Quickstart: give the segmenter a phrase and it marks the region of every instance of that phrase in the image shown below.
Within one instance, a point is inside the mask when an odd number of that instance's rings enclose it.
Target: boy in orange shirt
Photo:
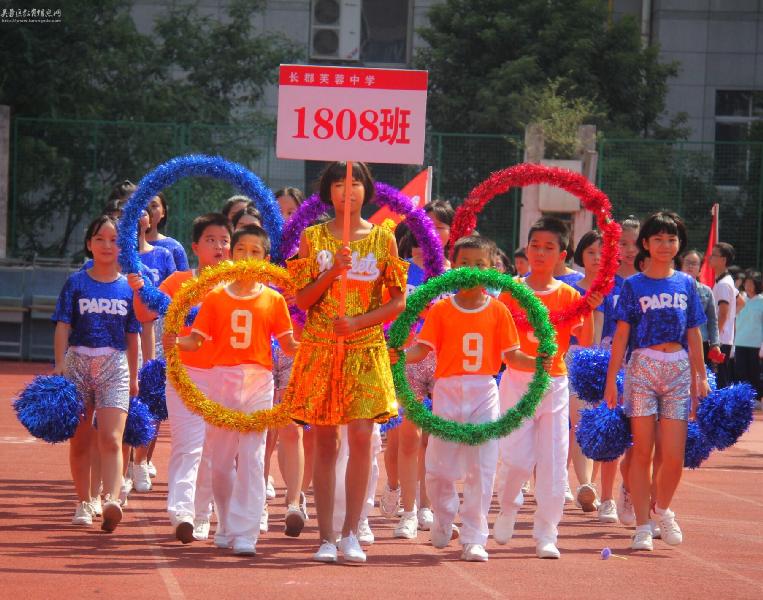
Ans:
[[[260,283],[236,281],[210,292],[204,300],[189,335],[182,337],[165,336],[165,345],[175,341],[181,350],[192,353],[200,349],[206,353],[212,365],[210,373],[215,382],[216,400],[225,407],[248,413],[272,407],[274,391],[272,368],[271,338],[275,337],[286,355],[294,354],[298,345],[292,334],[292,326],[286,301],[279,293]],[[223,548],[232,547],[235,555],[254,555],[265,499],[264,463],[266,432],[240,433],[236,431],[208,426],[207,438],[212,466],[212,483],[218,518],[215,545]],[[233,260],[253,259],[268,260],[270,251],[270,241],[265,231],[257,225],[250,225],[234,232],[231,243]],[[237,457],[237,466],[234,477],[231,472]]]
[[[415,344],[406,352],[406,363],[421,362],[433,349],[436,354],[435,382],[432,397],[434,414],[450,420],[466,423],[483,423],[493,421],[500,416],[498,390],[494,377],[500,369],[502,359],[525,368],[534,368],[534,359],[520,351],[519,339],[513,319],[504,305],[487,294],[482,287],[460,290],[452,296],[439,300],[429,310]],[[426,483],[434,514],[431,536],[432,545],[443,549],[458,532],[452,523],[457,513],[461,515],[463,526],[460,537],[463,548],[462,559],[468,561],[488,561],[488,555],[485,549],[488,533],[487,515],[490,507],[498,453],[498,440],[490,440],[478,446],[469,446],[443,440],[431,436],[426,451]],[[493,265],[494,242],[480,236],[466,236],[457,241],[454,248],[454,268],[467,267],[487,269]],[[464,480],[463,506],[459,508],[459,497],[454,484],[459,478]],[[397,362],[397,353],[391,350],[391,361]]]
[[[557,527],[563,513],[567,477],[567,458],[569,442],[569,389],[564,358],[569,348],[571,334],[575,335],[581,345],[590,345],[594,334],[593,320],[591,316],[556,326],[558,351],[547,369],[553,380],[532,418],[526,421],[514,432],[500,441],[501,470],[498,475],[499,500],[501,511],[494,525],[494,537],[497,543],[506,544],[512,537],[517,514],[523,503],[522,486],[536,468],[535,496],[537,504],[533,534],[536,541],[536,553],[539,558],[560,558],[560,553],[556,546],[558,531]],[[564,259],[569,240],[569,230],[561,220],[551,217],[543,217],[530,228],[526,252],[531,270],[524,281],[551,312],[563,310],[579,300],[580,294],[570,286],[554,278],[554,268],[559,261]],[[508,364],[499,388],[501,410],[505,411],[516,405],[526,392],[533,377],[534,364]],[[525,353],[536,357],[538,342],[531,330],[519,331],[520,347]],[[515,300],[506,292],[498,298],[513,310],[521,310]],[[600,295],[590,296],[589,302],[594,309],[603,300]]]
[[[177,539],[185,544],[197,540],[208,539],[212,507],[212,495],[209,457],[203,453],[206,425],[202,417],[188,410],[173,386],[168,383],[166,387],[166,397],[171,437],[171,445],[167,476],[168,480],[167,510]],[[192,249],[198,260],[198,270],[178,271],[167,277],[158,288],[172,299],[185,281],[197,276],[199,271],[229,258],[231,233],[228,219],[220,213],[209,213],[198,217],[192,223]],[[211,363],[206,353],[180,352],[180,358],[192,380],[202,392],[208,393],[211,381],[210,376]],[[146,307],[137,293],[133,295],[136,315],[141,322],[153,322],[158,315]],[[128,280],[132,288],[137,291],[144,283],[141,275],[129,274]],[[181,336],[190,333],[190,326],[181,329]]]

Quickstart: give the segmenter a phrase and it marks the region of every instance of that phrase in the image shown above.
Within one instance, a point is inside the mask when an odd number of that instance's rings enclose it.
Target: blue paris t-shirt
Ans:
[[[607,296],[607,301],[603,304],[604,308],[604,318],[602,332],[602,339],[613,337],[617,326],[617,321],[615,313],[625,278],[615,274],[614,281],[614,285],[611,291]]]
[[[681,343],[684,349],[688,349],[687,330],[700,325],[707,321],[693,279],[680,272],[675,272],[669,278],[653,279],[640,272],[624,281],[615,312],[616,320],[627,322],[630,326],[629,350],[633,350],[671,342]]]
[[[149,276],[153,284],[158,287],[167,277],[176,271],[175,261],[170,251],[163,247],[155,246],[150,251],[140,254],[140,260],[147,268],[149,272]]]
[[[599,306],[594,310],[601,312],[605,314],[611,305],[612,301],[610,295],[607,295]],[[578,281],[568,285],[580,293],[581,297],[586,294],[587,290],[580,287],[577,283],[580,279],[576,280]],[[578,340],[576,336],[570,336],[570,346],[579,344]]]
[[[142,330],[133,310],[133,292],[129,285],[125,276],[121,275],[114,281],[107,283],[97,281],[90,276],[87,271],[81,270],[71,275],[60,292],[52,319],[55,322],[63,322],[70,325],[69,346],[82,346],[92,348],[110,347],[122,351],[127,349],[126,333],[138,333]]]
[[[156,247],[162,247],[170,251],[173,257],[175,266],[175,270],[182,271],[190,270],[186,252],[183,246],[176,240],[170,237],[166,237],[149,242],[150,244]]]

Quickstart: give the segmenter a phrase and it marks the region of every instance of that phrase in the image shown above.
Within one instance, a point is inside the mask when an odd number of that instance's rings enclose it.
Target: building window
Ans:
[[[749,145],[742,143],[749,141],[752,127],[754,123],[763,119],[763,91],[739,90],[717,90],[716,95],[715,124],[715,139],[716,143],[714,180],[716,185],[727,186],[739,186],[749,175],[751,158]]]
[[[360,58],[365,64],[406,65],[409,58],[408,39],[410,14],[409,9],[409,0],[362,0],[361,45]]]

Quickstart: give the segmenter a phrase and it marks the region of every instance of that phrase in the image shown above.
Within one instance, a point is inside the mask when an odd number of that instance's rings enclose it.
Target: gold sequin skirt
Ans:
[[[292,418],[299,423],[319,425],[341,425],[359,419],[372,419],[378,422],[384,422],[397,415],[397,407],[387,348],[385,342],[355,344],[346,343],[340,356],[337,343],[309,341],[303,337],[294,361],[290,379],[282,402],[292,402]]]

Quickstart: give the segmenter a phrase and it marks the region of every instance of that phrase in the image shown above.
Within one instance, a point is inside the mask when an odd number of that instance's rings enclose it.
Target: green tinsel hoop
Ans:
[[[399,349],[407,339],[412,325],[431,301],[441,295],[462,288],[466,289],[478,286],[508,291],[526,313],[535,336],[539,340],[538,353],[550,355],[556,354],[555,331],[550,323],[548,310],[526,285],[493,270],[482,270],[471,268],[459,268],[430,279],[407,298],[406,308],[391,326],[389,332],[389,347]],[[405,410],[406,417],[425,431],[444,440],[470,445],[479,445],[491,439],[497,439],[508,435],[519,427],[523,421],[533,415],[549,385],[551,378],[543,368],[541,358],[537,358],[535,372],[527,391],[516,406],[508,410],[496,421],[479,424],[461,423],[444,419],[430,412],[416,398],[406,377],[404,352],[400,352],[400,360],[392,367],[392,371],[396,392]]]

